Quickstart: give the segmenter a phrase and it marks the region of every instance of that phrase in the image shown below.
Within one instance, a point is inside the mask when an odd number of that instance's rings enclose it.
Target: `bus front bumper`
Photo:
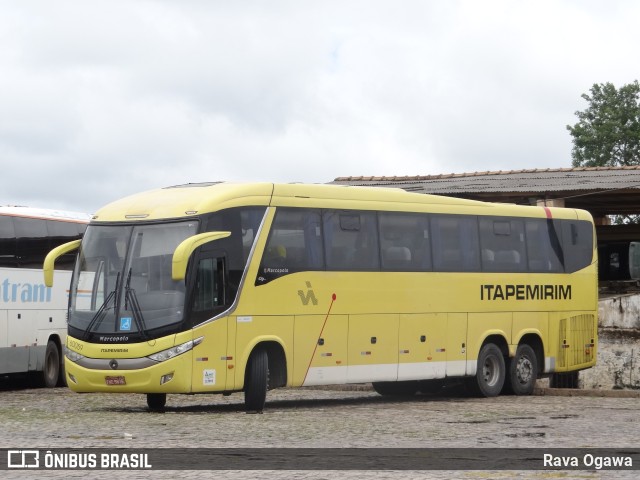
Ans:
[[[147,393],[190,393],[192,384],[191,371],[191,355],[187,353],[146,368],[138,369],[118,369],[117,359],[112,360],[110,370],[102,369],[92,369],[81,366],[65,357],[65,368],[67,384],[72,391],[85,393],[90,392]]]

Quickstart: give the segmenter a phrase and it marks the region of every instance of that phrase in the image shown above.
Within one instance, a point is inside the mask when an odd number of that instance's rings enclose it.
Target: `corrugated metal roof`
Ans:
[[[429,175],[423,176],[339,177],[330,183],[349,185],[398,187],[410,191],[438,194],[472,194],[481,191],[486,192],[541,193],[579,191],[602,191],[624,189],[640,189],[640,166],[627,166],[623,167],[590,167],[501,171],[492,171],[452,174]]]

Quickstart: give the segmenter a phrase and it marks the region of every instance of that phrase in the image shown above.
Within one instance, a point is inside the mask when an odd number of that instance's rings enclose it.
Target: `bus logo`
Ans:
[[[309,304],[310,300],[314,306],[318,304],[317,298],[315,296],[314,292],[312,288],[311,282],[307,281],[306,286],[308,289],[306,293],[302,290],[298,290],[298,294],[304,306],[306,306]]]
[[[28,468],[39,468],[40,464],[39,459],[39,450],[8,450],[8,462],[7,464],[8,468],[21,468],[19,469]]]

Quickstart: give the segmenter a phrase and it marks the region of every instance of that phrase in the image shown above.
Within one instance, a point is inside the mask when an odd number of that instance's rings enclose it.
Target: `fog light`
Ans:
[[[160,385],[162,385],[172,380],[173,376],[174,376],[174,372],[171,372],[171,373],[163,375],[161,378],[160,383]]]
[[[68,373],[68,376],[71,381],[76,384],[78,383],[75,377],[70,373]]]

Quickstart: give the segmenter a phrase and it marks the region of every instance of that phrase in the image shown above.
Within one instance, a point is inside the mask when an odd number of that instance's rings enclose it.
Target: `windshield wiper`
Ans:
[[[120,280],[120,272],[118,272],[115,284],[115,288],[109,293],[100,307],[92,318],[84,333],[83,338],[84,340],[88,340],[92,331],[94,327],[98,327],[106,315],[107,310],[109,304],[116,294],[119,286]]]
[[[139,305],[135,291],[135,289],[130,288],[130,284],[132,272],[131,267],[128,272],[127,280],[125,286],[125,310],[129,310],[127,303],[130,304],[130,308],[133,314],[133,318],[141,335],[144,340],[148,339],[148,335],[146,331],[146,326],[142,311]]]

